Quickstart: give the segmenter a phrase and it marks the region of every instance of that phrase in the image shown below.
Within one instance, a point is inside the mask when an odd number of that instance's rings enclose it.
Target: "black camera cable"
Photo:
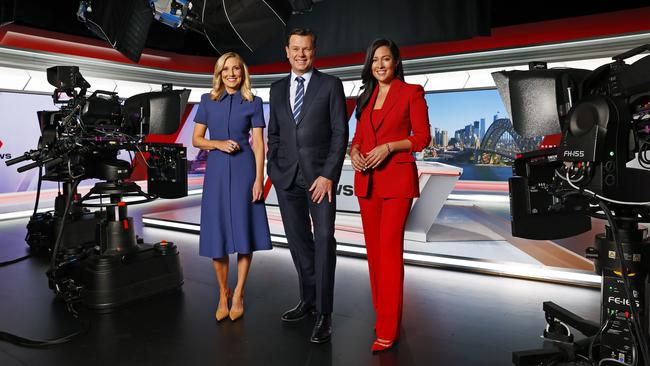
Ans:
[[[82,323],[82,329],[71,334],[56,338],[45,340],[35,340],[19,336],[6,332],[0,331],[0,341],[7,342],[19,346],[31,348],[42,348],[65,343],[69,342],[78,336],[86,333],[90,327],[90,322],[81,318],[75,310],[74,309],[73,314],[77,314],[75,317]]]
[[[22,261],[32,257],[34,255],[30,253],[18,258],[3,262],[0,262],[0,268],[8,266]]]
[[[39,166],[39,169],[37,187],[36,196],[34,210],[32,216],[36,215],[38,209],[40,197],[41,192],[42,184],[43,166]]]
[[[605,323],[598,331],[593,337],[590,343],[589,344],[588,351],[587,356],[588,354],[588,359],[591,365],[597,364],[596,361],[593,356],[593,349],[596,344],[596,342],[600,339],[602,334],[607,332],[611,326],[611,323],[615,316],[616,315],[610,315],[610,316],[606,321]]]
[[[629,283],[628,272],[624,262],[624,256],[622,244],[619,240],[618,236],[617,227],[613,215],[604,200],[599,200],[598,204],[603,211],[611,227],[613,239],[615,243],[617,257],[621,267],[621,274],[626,295],[628,299],[628,305],[632,314],[633,338],[637,338],[640,342],[634,342],[639,346],[643,360],[644,366],[650,366],[650,354],[648,351],[648,345],[647,340],[641,326],[638,312],[634,301],[633,292]]]
[[[52,253],[50,260],[50,266],[48,272],[56,270],[56,260],[59,249],[62,241],[63,233],[68,214],[74,197],[74,193],[76,190],[80,180],[74,180],[70,189],[68,197],[67,197],[61,223],[58,228],[55,244],[53,248]]]
[[[83,318],[75,306],[75,303],[66,297],[66,308],[82,325],[80,330],[64,336],[46,340],[35,340],[19,336],[6,332],[0,331],[0,341],[11,343],[19,346],[33,348],[41,348],[69,342],[78,336],[86,333],[90,328],[90,321]],[[62,239],[66,219],[71,206],[74,195],[72,194],[76,189],[81,180],[75,180],[72,185],[71,194],[67,198],[61,223],[59,226],[57,236],[50,263],[50,267],[47,273],[52,273],[56,268],[56,258]]]
[[[646,141],[642,142],[641,142],[637,158],[638,161],[641,166],[646,169],[650,169],[650,158],[648,158],[646,154],[649,150],[650,146],[650,143]]]

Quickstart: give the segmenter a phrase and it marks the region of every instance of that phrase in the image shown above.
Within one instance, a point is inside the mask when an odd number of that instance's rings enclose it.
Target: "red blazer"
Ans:
[[[361,153],[366,154],[376,146],[389,142],[407,139],[411,141],[412,146],[411,151],[393,153],[377,168],[355,173],[354,186],[355,196],[364,197],[369,195],[371,188],[374,195],[386,198],[408,198],[419,197],[419,185],[416,164],[411,152],[420,151],[430,143],[431,138],[427,107],[422,86],[405,83],[398,79],[393,79],[381,111],[381,119],[371,121],[371,112],[374,106],[378,93],[378,86],[374,91],[358,122],[352,145],[359,144]]]

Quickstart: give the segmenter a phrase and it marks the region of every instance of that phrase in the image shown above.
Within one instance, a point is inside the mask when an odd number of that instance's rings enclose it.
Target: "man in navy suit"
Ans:
[[[298,273],[300,289],[300,300],[297,306],[281,315],[284,322],[298,321],[316,310],[317,318],[310,340],[314,343],[324,343],[330,341],[336,256],[336,242],[334,236],[334,225],[336,213],[336,196],[334,190],[339,180],[348,142],[348,130],[345,99],[342,83],[338,78],[320,72],[313,68],[316,42],[316,35],[308,29],[295,29],[289,34],[285,48],[291,68],[290,75],[272,84],[270,92],[270,116],[268,130],[268,174],[275,187],[285,231],[292,257]]]

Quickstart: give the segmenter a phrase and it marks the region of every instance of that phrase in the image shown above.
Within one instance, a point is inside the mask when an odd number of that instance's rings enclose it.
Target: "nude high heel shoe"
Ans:
[[[244,313],[244,300],[243,296],[244,295],[240,296],[241,300],[241,310],[237,310],[233,309],[234,307],[235,306],[231,307],[231,309],[229,313],[229,316],[232,321],[235,321],[242,317]],[[233,305],[234,303],[234,296],[233,298]]]
[[[230,291],[229,289],[224,296],[220,296],[219,303],[215,315],[216,321],[219,322],[228,317],[229,313],[230,313],[228,307],[228,300],[231,296]],[[224,311],[221,305],[222,301],[226,301],[226,308]]]

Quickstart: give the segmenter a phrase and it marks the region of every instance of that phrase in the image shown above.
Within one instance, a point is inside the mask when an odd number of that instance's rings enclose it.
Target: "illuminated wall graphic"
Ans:
[[[22,155],[26,151],[37,148],[40,131],[37,115],[38,110],[53,110],[57,109],[53,103],[51,95],[41,95],[0,92],[0,110],[2,110],[0,140],[0,177],[0,193],[21,192],[35,190],[38,179],[38,168],[21,173],[16,172],[17,167],[25,164],[19,164],[7,167],[5,161]],[[54,188],[58,185],[53,182],[44,182],[43,188]]]

